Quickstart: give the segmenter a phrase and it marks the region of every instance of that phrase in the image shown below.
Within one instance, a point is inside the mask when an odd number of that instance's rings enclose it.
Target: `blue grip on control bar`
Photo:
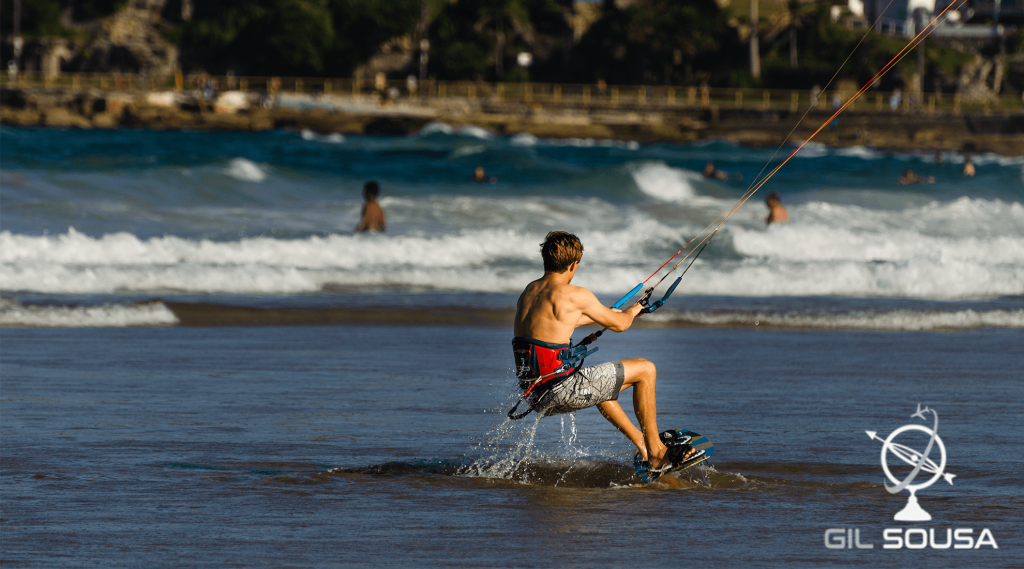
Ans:
[[[614,309],[619,309],[623,305],[642,289],[644,283],[640,283],[633,289],[628,293],[610,307]]]
[[[663,301],[667,300],[679,284],[681,280],[682,276],[679,276],[674,282],[668,290],[662,299]]]

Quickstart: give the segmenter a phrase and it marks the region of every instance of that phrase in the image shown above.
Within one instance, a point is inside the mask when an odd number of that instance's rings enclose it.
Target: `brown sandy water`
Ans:
[[[1024,506],[1022,502],[1020,331],[998,329],[942,333],[709,329],[645,329],[603,339],[598,360],[645,356],[659,365],[659,426],[697,430],[717,443],[712,468],[646,486],[631,474],[629,444],[595,412],[510,423],[503,420],[513,396],[507,330],[486,326],[366,326],[179,327],[136,329],[2,329],[2,399],[0,403],[2,534],[0,557],[5,564],[56,567],[156,567],[553,566],[750,566],[757,567],[878,566],[1007,567],[1019,563]],[[892,521],[908,494],[888,495],[877,443],[864,430],[886,435],[910,419],[918,402],[938,410],[953,486],[941,481],[918,494],[933,521],[913,524]],[[990,528],[1000,549],[883,550],[885,528],[913,529]],[[871,550],[825,548],[823,537],[827,528],[856,528]]]

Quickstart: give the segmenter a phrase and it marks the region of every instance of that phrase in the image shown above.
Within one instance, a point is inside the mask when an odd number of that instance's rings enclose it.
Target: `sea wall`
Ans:
[[[730,104],[682,105],[543,104],[458,97],[424,99],[409,97],[389,101],[376,95],[310,94],[279,94],[271,98],[259,92],[230,91],[207,97],[197,92],[104,90],[93,88],[0,88],[0,124],[68,128],[130,128],[220,130],[308,129],[325,134],[409,134],[436,120],[455,126],[475,125],[503,135],[526,133],[545,138],[581,138],[634,140],[641,142],[685,142],[718,137],[743,145],[773,146],[789,140],[806,140],[832,113],[824,109],[762,108]],[[906,108],[881,110],[863,105],[846,110],[815,137],[816,141],[837,146],[862,145],[890,151],[944,150],[1024,155],[1024,112],[995,109],[954,111],[948,109]]]

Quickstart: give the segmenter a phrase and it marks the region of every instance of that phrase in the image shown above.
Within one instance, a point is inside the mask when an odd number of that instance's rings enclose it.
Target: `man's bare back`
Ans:
[[[357,232],[372,231],[384,231],[386,227],[384,212],[375,199],[364,204],[361,219],[356,229]]]
[[[361,214],[361,218],[355,230],[356,232],[377,231],[385,231],[386,227],[385,215],[383,210],[377,200],[380,190],[379,185],[375,182],[371,181],[366,183],[363,190],[364,202]]]
[[[601,304],[593,293],[586,289],[569,284],[575,273],[579,263],[574,263],[570,269],[563,273],[545,273],[544,277],[529,284],[519,298],[514,330],[516,336],[527,337],[554,344],[568,344],[576,327],[598,322],[612,331],[621,332],[629,328],[633,319],[642,307],[635,305],[625,312],[610,309]]]

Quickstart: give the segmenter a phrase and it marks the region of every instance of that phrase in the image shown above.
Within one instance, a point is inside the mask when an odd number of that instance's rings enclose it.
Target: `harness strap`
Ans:
[[[548,344],[527,338],[518,337],[513,340],[514,351],[523,350],[522,344],[530,345],[530,353],[525,359],[529,366],[520,366],[517,361],[517,375],[522,379],[529,379],[523,375],[536,372],[539,364],[535,351],[537,346],[550,350],[557,350],[557,359],[563,363],[553,371],[533,379],[513,408],[506,414],[510,419],[517,420],[524,417],[536,409],[527,397],[538,387],[549,389],[555,386],[558,380],[568,378],[582,368],[585,358],[597,351],[598,347],[588,348],[589,342],[582,342],[574,346],[570,342],[569,346]],[[514,413],[518,407],[525,399],[530,406],[528,410],[519,414]]]

